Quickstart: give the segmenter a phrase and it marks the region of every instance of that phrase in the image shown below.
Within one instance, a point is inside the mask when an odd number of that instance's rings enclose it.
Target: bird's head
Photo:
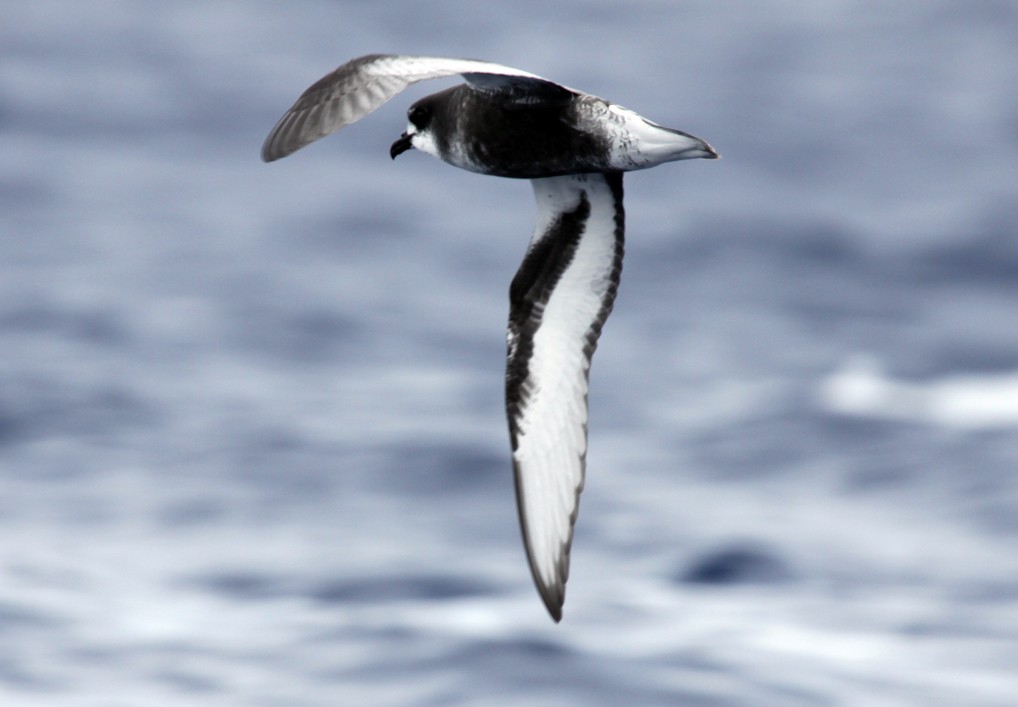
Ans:
[[[411,148],[415,148],[431,155],[438,156],[438,151],[433,131],[433,118],[435,113],[433,102],[429,96],[413,104],[408,111],[408,123],[406,131],[393,143],[390,149],[390,156],[394,159],[399,155]]]

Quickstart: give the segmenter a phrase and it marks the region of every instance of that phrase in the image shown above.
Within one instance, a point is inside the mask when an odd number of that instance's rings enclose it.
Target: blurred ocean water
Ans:
[[[15,705],[1009,705],[1018,703],[1018,86],[1018,4],[988,0],[628,3],[599,1],[550,3],[7,2],[0,14],[0,703]],[[409,103],[442,83],[414,87],[365,121],[278,164],[257,161],[263,136],[303,88],[346,59],[381,51],[478,57],[524,68],[630,106],[653,120],[706,137],[725,159],[666,166],[627,177],[627,257],[620,296],[592,368],[589,464],[563,624],[552,625],[532,588],[519,541],[501,396],[507,290],[533,226],[529,185],[459,172],[419,154],[387,159]]]

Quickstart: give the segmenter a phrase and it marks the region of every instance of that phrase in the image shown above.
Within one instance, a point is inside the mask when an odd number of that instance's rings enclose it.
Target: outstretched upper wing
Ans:
[[[462,74],[469,84],[479,90],[509,90],[522,94],[552,90],[570,91],[531,73],[498,64],[474,60],[431,57],[375,54],[351,60],[309,87],[275,125],[262,146],[262,160],[269,162],[284,157],[314,141],[364,117],[411,84],[423,80]]]
[[[624,227],[622,173],[570,175],[532,180],[540,214],[532,241],[511,286],[506,383],[506,403],[512,445],[518,508],[524,541],[535,584],[552,617],[558,622],[561,616],[574,525],[584,479],[587,442],[587,399],[589,366],[603,324],[612,309],[622,266]]]

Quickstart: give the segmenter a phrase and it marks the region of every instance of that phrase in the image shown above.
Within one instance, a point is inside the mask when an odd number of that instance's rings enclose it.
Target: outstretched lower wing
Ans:
[[[624,233],[622,174],[569,175],[532,180],[538,207],[538,223],[523,262],[511,285],[506,384],[507,413],[512,445],[518,508],[525,547],[535,584],[552,618],[560,621],[569,566],[569,556],[580,493],[583,487],[587,444],[587,400],[589,367],[600,331],[613,306],[621,271]]]
[[[276,124],[263,144],[261,157],[266,163],[281,158],[369,114],[411,84],[424,80],[462,74],[469,84],[479,90],[510,90],[517,94],[537,93],[549,90],[570,90],[528,72],[489,62],[449,58],[374,54],[351,60],[310,86]]]

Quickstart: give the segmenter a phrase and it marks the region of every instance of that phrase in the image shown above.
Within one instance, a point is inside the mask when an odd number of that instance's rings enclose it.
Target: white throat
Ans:
[[[433,135],[430,131],[419,131],[412,123],[407,126],[407,133],[411,135],[411,145],[417,150],[441,159],[442,157],[439,152],[438,147]]]

